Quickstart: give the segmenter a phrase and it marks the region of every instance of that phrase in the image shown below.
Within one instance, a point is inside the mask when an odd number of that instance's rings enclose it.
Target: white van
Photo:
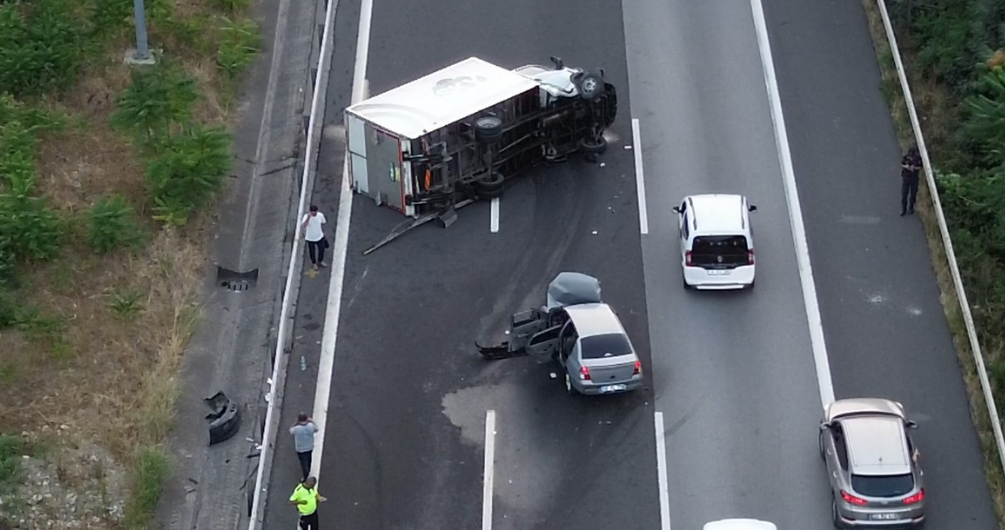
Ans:
[[[683,285],[685,289],[722,290],[753,288],[755,277],[754,241],[748,213],[756,211],[756,206],[748,204],[747,198],[741,195],[725,194],[704,194],[685,197],[681,204],[672,209],[678,214],[681,260],[683,272]]]

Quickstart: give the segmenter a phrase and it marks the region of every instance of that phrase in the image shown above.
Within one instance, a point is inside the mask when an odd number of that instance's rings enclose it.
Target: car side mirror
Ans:
[[[830,424],[826,422],[822,422],[819,427],[819,430],[822,431],[826,431],[830,429]]]
[[[555,66],[557,70],[561,70],[564,66],[564,64],[561,58],[555,56],[551,56],[550,59],[553,63]]]
[[[906,421],[906,426],[911,429],[916,429],[918,428],[918,424],[914,421],[910,420]]]
[[[678,206],[674,206],[673,208],[672,206],[672,210],[674,213],[681,214],[680,209]]]
[[[755,205],[749,205],[748,207],[748,211],[751,212],[753,212],[757,210],[757,206]]]

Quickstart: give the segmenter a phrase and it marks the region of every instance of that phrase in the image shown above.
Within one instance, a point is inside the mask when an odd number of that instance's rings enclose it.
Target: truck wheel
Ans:
[[[503,194],[505,181],[503,175],[498,172],[493,172],[490,176],[478,181],[473,182],[473,186],[478,196],[482,198],[489,199],[500,197]]]
[[[585,100],[589,101],[594,99],[603,94],[605,88],[603,79],[598,75],[584,71],[578,78],[575,83],[579,91],[581,97]]]
[[[477,141],[481,143],[492,143],[497,141],[502,137],[503,129],[503,123],[501,119],[493,116],[484,116],[477,118],[474,122],[475,136]]]
[[[607,140],[601,135],[597,141],[589,138],[584,138],[579,141],[579,148],[586,153],[595,154],[599,155],[605,153],[607,146]]]

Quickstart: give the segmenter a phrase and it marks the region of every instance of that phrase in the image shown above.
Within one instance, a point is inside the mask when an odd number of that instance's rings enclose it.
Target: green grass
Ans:
[[[170,474],[170,458],[160,446],[143,446],[136,452],[131,495],[125,508],[125,527],[129,530],[145,530],[153,519],[156,508],[161,496],[164,483]]]

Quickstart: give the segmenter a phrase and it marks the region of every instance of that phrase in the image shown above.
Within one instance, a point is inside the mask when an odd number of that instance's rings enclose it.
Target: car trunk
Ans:
[[[748,264],[748,252],[749,248],[745,237],[741,235],[735,236],[706,236],[696,237],[692,243],[691,258],[691,265],[708,269],[731,269]]]
[[[633,376],[635,365],[635,358],[631,355],[621,356],[603,359],[588,359],[583,362],[589,369],[592,382],[601,385],[623,383],[630,380]]]

